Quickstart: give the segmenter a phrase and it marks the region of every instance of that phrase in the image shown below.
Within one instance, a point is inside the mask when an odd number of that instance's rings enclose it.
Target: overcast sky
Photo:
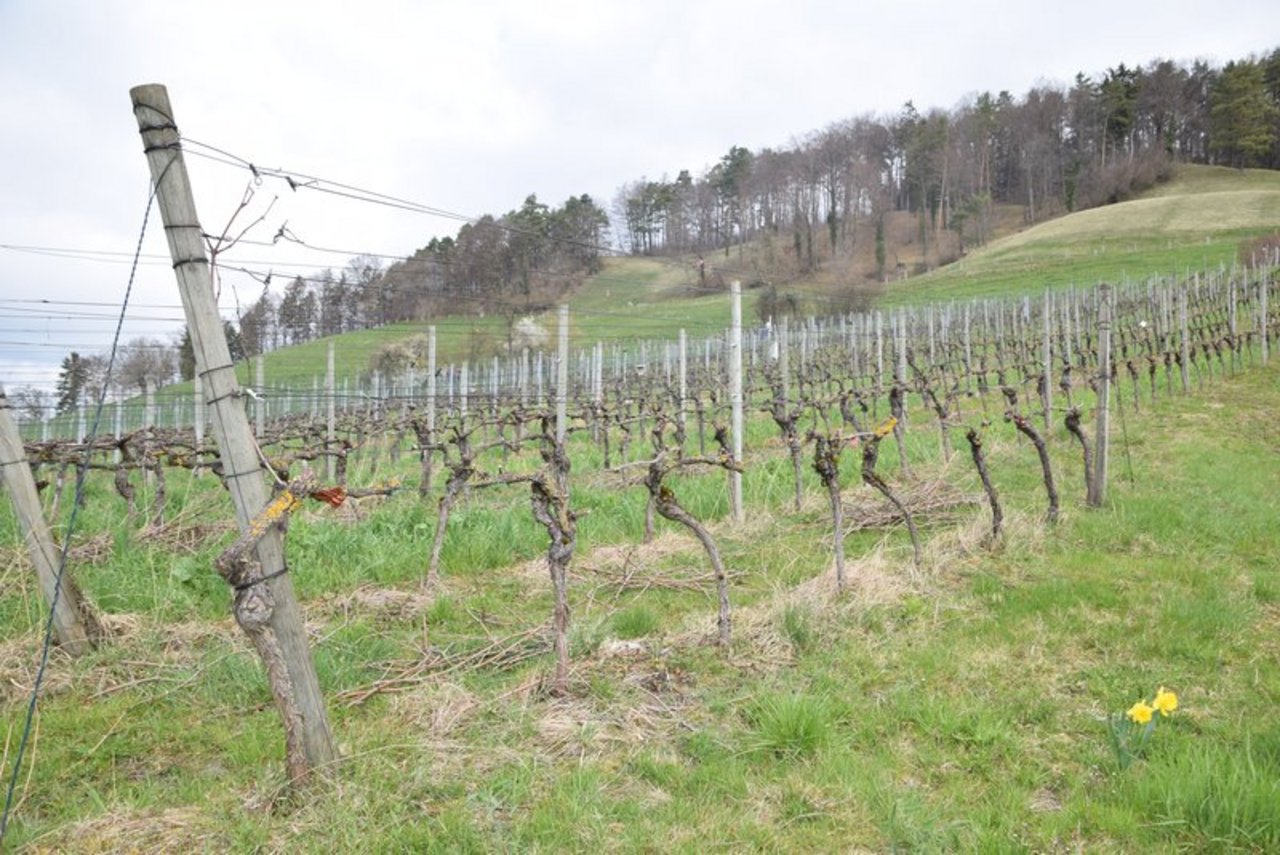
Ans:
[[[689,0],[453,0],[446,2],[226,0],[202,5],[161,0],[0,0],[0,381],[8,387],[50,381],[68,351],[101,352],[109,347],[145,205],[149,178],[128,96],[134,84],[165,83],[183,136],[264,166],[322,177],[470,216],[513,210],[532,192],[549,205],[586,192],[607,206],[623,182],[704,170],[732,146],[782,146],[830,123],[864,113],[893,114],[910,98],[920,108],[951,107],[975,91],[1008,89],[1017,96],[1039,82],[1066,83],[1079,71],[1096,75],[1121,62],[1141,65],[1156,57],[1221,63],[1277,46],[1275,0],[956,2]],[[281,225],[311,245],[400,256],[459,228],[459,221],[347,202],[268,181],[258,187],[243,224],[273,206],[250,237],[268,242]],[[139,269],[124,335],[171,337],[182,321],[168,261],[153,259]],[[191,155],[187,158],[204,230],[219,233],[245,191],[248,172]],[[233,258],[285,280],[305,264],[343,267],[348,255],[307,253],[296,246],[241,247]],[[255,299],[260,287],[244,277],[229,277],[220,304],[228,310]],[[15,250],[11,246],[122,254],[89,259]],[[157,215],[144,245],[146,254],[167,254]],[[91,307],[21,302],[35,300],[103,302]]]

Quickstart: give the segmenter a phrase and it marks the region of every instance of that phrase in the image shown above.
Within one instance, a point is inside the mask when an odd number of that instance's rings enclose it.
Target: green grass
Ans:
[[[644,606],[636,605],[619,612],[612,617],[611,626],[614,633],[619,639],[637,639],[656,633],[661,623],[661,617],[653,610]]]
[[[831,714],[824,696],[811,696],[800,694],[767,695],[753,703],[746,717],[755,734],[747,741],[752,749],[768,752],[780,758],[798,758],[815,754],[829,741],[832,732]]]
[[[227,532],[180,551],[140,538],[105,480],[92,479],[82,522],[109,542],[97,561],[76,571],[91,597],[114,616],[114,641],[80,661],[53,658],[29,783],[24,769],[12,845],[33,849],[369,850],[704,851],[710,840],[735,850],[1126,851],[1137,849],[1266,850],[1277,846],[1280,575],[1275,514],[1280,364],[1126,412],[1128,444],[1118,437],[1108,506],[1086,511],[1077,450],[1060,430],[1049,437],[1065,508],[1061,524],[1047,528],[1034,453],[1005,423],[987,427],[989,463],[1010,515],[1007,541],[994,550],[945,526],[926,526],[926,567],[915,573],[901,531],[862,533],[848,539],[850,595],[833,597],[823,489],[807,471],[805,509],[791,512],[791,468],[777,446],[747,471],[748,526],[729,524],[722,472],[672,481],[684,504],[710,520],[734,579],[735,645],[727,654],[713,648],[714,598],[698,543],[661,521],[655,546],[642,547],[644,492],[597,471],[598,455],[575,458],[574,503],[585,512],[572,577],[574,693],[558,701],[536,691],[549,658],[437,674],[352,707],[342,694],[405,668],[431,649],[456,657],[546,624],[552,603],[541,555],[546,536],[531,521],[523,487],[474,491],[458,508],[448,533],[441,590],[432,598],[419,593],[435,513],[411,492],[362,506],[354,523],[310,508],[289,526],[289,556],[344,759],[332,779],[297,800],[284,799],[280,728],[256,660],[227,616],[227,592],[209,567]],[[9,560],[0,593],[0,729],[15,737],[42,609],[24,569]],[[1118,771],[1102,721],[1163,685],[1178,691],[1182,707],[1156,730],[1145,758]],[[211,483],[171,475],[171,512],[209,521],[227,513],[226,496]],[[908,435],[923,474],[940,473],[936,441],[920,418]],[[652,639],[641,657],[596,656],[607,636]],[[976,475],[956,461],[946,477],[976,494]],[[11,518],[0,517],[8,557],[19,548]],[[846,491],[860,495],[852,458],[845,460]],[[973,532],[984,528],[985,506],[969,509]],[[759,418],[756,447],[773,431]]]

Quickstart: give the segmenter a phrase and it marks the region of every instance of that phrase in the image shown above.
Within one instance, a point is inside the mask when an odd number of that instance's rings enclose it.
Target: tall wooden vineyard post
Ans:
[[[60,646],[71,655],[76,656],[89,652],[100,634],[99,629],[71,576],[64,571],[59,580],[59,554],[44,518],[36,487],[17,425],[11,414],[11,406],[0,388],[0,476],[11,499],[15,514],[26,541],[29,556],[36,572],[39,586],[47,604],[52,608],[53,629]]]
[[[1111,371],[1111,339],[1112,317],[1111,287],[1105,283],[1100,286],[1098,300],[1098,310],[1099,360],[1097,378],[1097,419],[1094,460],[1096,469],[1092,484],[1093,490],[1087,497],[1087,506],[1100,508],[1105,498],[1108,470],[1109,424],[1109,402]]]
[[[267,506],[269,495],[220,318],[217,312],[208,262],[176,124],[165,86],[153,84],[131,88],[132,103],[152,177],[196,359],[196,371],[202,378],[212,416],[213,435],[221,451],[222,472],[232,498],[241,535],[249,536],[251,520]],[[255,544],[261,577],[249,583],[269,595],[272,607],[264,625],[267,644],[272,645],[284,667],[267,667],[272,692],[285,724],[287,752],[291,779],[298,784],[310,772],[334,762],[336,753],[302,617],[285,564],[282,533],[273,524]]]
[[[555,440],[558,445],[563,445],[566,441],[568,421],[567,410],[569,393],[568,386],[569,322],[569,305],[561,304],[558,308],[558,331],[555,398],[556,409],[555,424]]]
[[[731,406],[732,452],[733,463],[741,465],[743,458],[744,406],[743,394],[741,282],[734,280],[731,284],[731,322],[729,355],[729,390]],[[742,474],[736,469],[732,469],[729,474],[732,518],[739,525],[744,521]]]

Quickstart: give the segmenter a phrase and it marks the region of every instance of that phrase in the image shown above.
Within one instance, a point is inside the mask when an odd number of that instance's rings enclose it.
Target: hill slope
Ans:
[[[892,285],[884,299],[891,302],[994,295],[1071,284],[1090,284],[1104,280],[1136,279],[1232,264],[1243,241],[1280,230],[1280,172],[1261,170],[1233,170],[1222,167],[1183,166],[1174,179],[1138,199],[1076,213],[1037,225],[971,252],[964,260],[909,281]]]

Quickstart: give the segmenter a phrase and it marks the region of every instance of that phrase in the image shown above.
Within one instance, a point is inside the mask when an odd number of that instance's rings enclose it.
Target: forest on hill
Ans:
[[[1161,59],[1133,69],[1121,64],[1096,77],[1079,72],[1070,86],[1037,85],[1018,98],[1007,91],[978,93],[949,110],[936,107],[922,111],[909,101],[896,116],[863,115],[835,122],[783,148],[751,151],[736,145],[699,177],[682,169],[674,180],[638,180],[622,187],[616,203],[620,242],[634,253],[702,253],[776,235],[790,252],[793,273],[808,273],[824,258],[847,252],[859,241],[874,240],[877,280],[886,278],[886,217],[903,212],[914,218],[925,267],[952,260],[968,244],[985,242],[991,233],[994,205],[1019,205],[1028,225],[1069,212],[1121,201],[1167,177],[1175,162],[1280,169],[1280,52],[1278,48],[1264,58],[1250,57],[1216,68],[1200,60],[1187,65]]]

